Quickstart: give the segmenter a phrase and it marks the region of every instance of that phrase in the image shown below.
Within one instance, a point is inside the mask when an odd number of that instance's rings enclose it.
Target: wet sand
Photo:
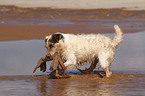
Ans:
[[[125,95],[130,96],[134,96],[132,95],[139,96],[137,95],[143,96],[145,93],[144,91],[145,87],[145,75],[143,74],[138,75],[136,74],[121,74],[117,73],[119,74],[113,74],[111,78],[101,78],[96,75],[98,74],[90,74],[74,75],[69,79],[47,79],[47,76],[42,76],[38,78],[38,77],[33,78],[29,76],[19,76],[11,77],[13,76],[4,77],[0,77],[0,86],[1,84],[0,90],[1,88],[0,94],[3,96],[10,96],[12,95],[19,96],[19,95],[24,96],[26,95],[33,96],[75,96],[73,95],[82,96],[101,96],[99,95],[106,96],[117,96],[115,95],[123,96]]]
[[[12,6],[0,6],[0,40],[2,41],[21,40],[42,39],[47,35],[58,32],[68,33],[72,33],[76,34],[81,33],[114,33],[113,25],[118,24],[122,29],[124,33],[132,33],[144,30],[145,29],[145,25],[143,24],[145,21],[145,17],[144,13],[145,11],[129,11],[121,9],[92,9],[84,10],[64,9],[60,9],[40,8],[20,8]]]

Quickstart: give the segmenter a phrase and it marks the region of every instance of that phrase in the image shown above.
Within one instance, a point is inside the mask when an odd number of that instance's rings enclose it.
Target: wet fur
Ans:
[[[97,34],[80,34],[82,35],[66,34],[58,33],[50,35],[51,36],[46,36],[46,40],[47,52],[49,52],[52,56],[56,51],[60,50],[62,52],[60,52],[62,56],[63,61],[67,61],[63,64],[65,64],[65,66],[76,65],[82,65],[91,63],[94,59],[94,58],[98,58],[99,60],[100,65],[105,72],[107,77],[110,77],[112,73],[110,70],[110,66],[114,59],[114,51],[115,49],[119,44],[122,40],[122,32],[119,27],[118,25],[114,25],[114,30],[115,28],[116,33],[115,37],[112,39],[103,35]],[[53,47],[50,48],[50,44],[53,44]],[[56,41],[51,43],[52,39],[57,39],[52,41]]]

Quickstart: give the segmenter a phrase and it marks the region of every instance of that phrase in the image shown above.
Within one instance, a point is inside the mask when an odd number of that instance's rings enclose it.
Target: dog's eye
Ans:
[[[50,44],[49,46],[50,48],[54,47],[54,44]]]

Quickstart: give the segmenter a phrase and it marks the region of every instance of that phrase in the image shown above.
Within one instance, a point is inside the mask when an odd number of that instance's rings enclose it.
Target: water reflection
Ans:
[[[49,83],[50,85],[51,81],[39,81],[39,83],[38,81],[36,85],[37,89],[37,92],[42,94],[41,95],[41,96],[45,96],[50,95],[51,90],[47,88],[51,88],[53,86],[49,87]]]
[[[95,82],[89,81],[88,82],[88,83],[81,81],[78,81],[74,82],[69,82],[67,86],[64,91],[64,93],[68,96],[77,96],[75,95],[80,96],[97,96],[101,95],[106,96],[115,96],[113,95],[114,93],[113,89],[112,91],[112,86],[108,84],[105,83],[104,85],[102,82],[102,84],[98,81],[93,81]]]
[[[45,50],[44,45],[44,41],[42,40],[26,40],[24,41],[14,41],[0,42],[0,75],[30,75],[32,72],[39,58],[45,55],[46,48]],[[144,71],[145,67],[144,65],[145,59],[145,42],[144,44],[145,38],[145,32],[140,32],[138,33],[128,34],[124,34],[123,43],[117,48],[115,60],[111,67],[111,70],[116,71]],[[112,37],[114,37],[114,35],[112,34],[104,34]],[[36,71],[39,72],[39,71],[40,70]],[[49,71],[48,69],[47,71]]]
[[[56,96],[96,96],[100,95],[107,96],[114,96],[115,94],[115,90],[114,92],[113,87],[115,83],[112,84],[112,85],[108,82],[104,81],[106,82],[95,81],[91,82],[93,81],[87,81],[89,83],[86,83],[86,81],[80,81],[78,80],[79,81],[65,80],[52,80],[54,81],[48,80],[50,81],[37,81],[37,92],[42,94],[40,95],[43,96],[47,96],[45,95]]]
[[[3,96],[76,96],[74,95],[81,96],[114,96],[118,95],[121,96],[128,95],[130,96],[135,95],[139,96],[138,95],[144,96],[145,94],[144,90],[145,88],[145,74],[136,75],[128,74],[114,74],[114,76],[110,78],[96,78],[93,74],[91,79],[90,77],[90,73],[89,75],[81,75],[74,79],[59,79],[61,80],[56,79],[50,80],[52,79],[40,80],[35,80],[31,78],[31,79],[27,77],[27,79],[17,80],[0,80],[0,94]],[[85,76],[89,78],[90,79],[85,78],[85,79],[81,77],[84,76]],[[16,76],[15,79],[17,78]]]
[[[36,89],[36,85],[35,87],[33,82],[29,82],[24,80],[10,81],[4,80],[6,81],[2,80],[4,81],[1,80],[0,83],[0,95],[3,96],[40,96]]]

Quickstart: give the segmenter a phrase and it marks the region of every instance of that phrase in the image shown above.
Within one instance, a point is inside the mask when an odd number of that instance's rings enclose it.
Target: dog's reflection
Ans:
[[[37,90],[39,91],[40,95],[41,96],[49,96],[47,95],[54,96],[81,96],[79,95],[84,96],[94,96],[98,95],[113,96],[114,92],[112,89],[112,85],[109,82],[105,81],[105,82],[100,80],[99,82],[99,80],[95,81],[78,80],[62,79],[55,79],[51,80],[44,80],[46,81],[39,80],[37,83]]]

